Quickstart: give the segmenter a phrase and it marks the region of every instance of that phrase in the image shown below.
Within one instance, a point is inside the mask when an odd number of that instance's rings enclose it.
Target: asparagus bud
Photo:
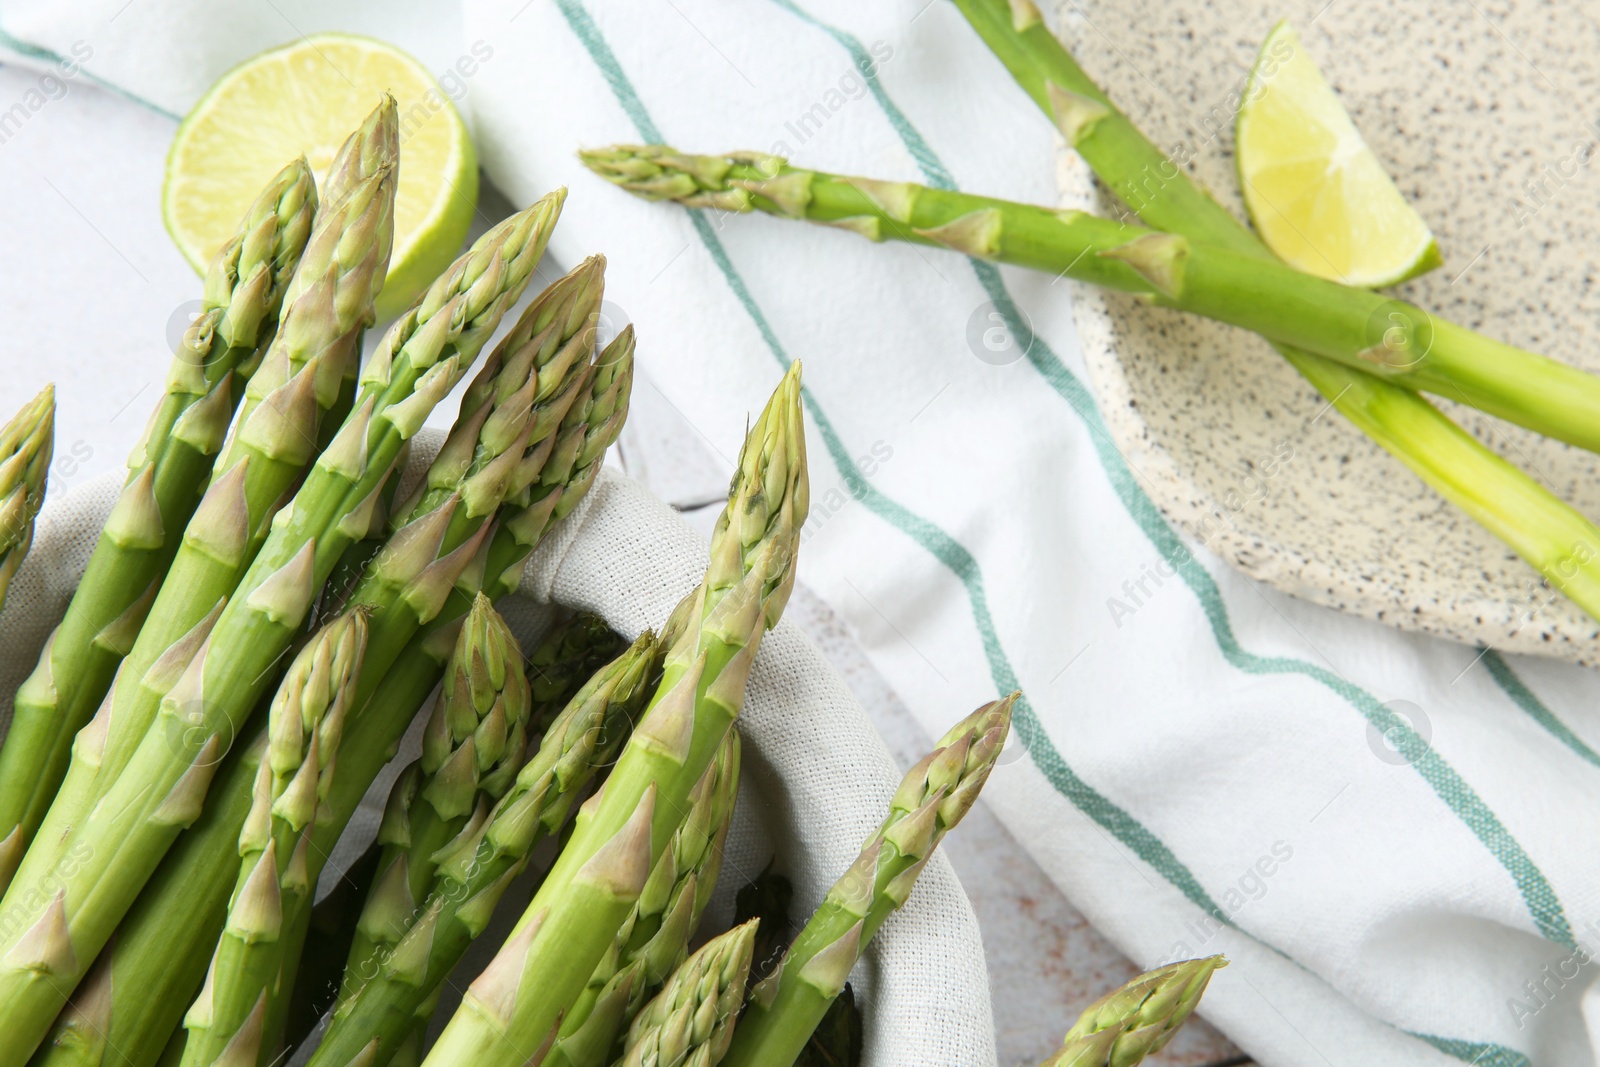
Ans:
[[[1005,742],[1018,693],[982,706],[943,737],[937,748],[908,772],[891,803],[888,818],[867,841],[854,865],[834,886],[773,973],[758,983],[752,991],[751,1005],[736,1034],[726,1062],[732,1067],[790,1067],[837,997],[870,940],[890,914],[905,904],[916,880],[942,837],[966,815],[985,783]]]
[[[377,839],[384,848],[375,885],[361,913],[346,970],[345,986],[352,992],[404,936],[417,916],[416,901],[424,899],[434,880],[435,854],[476,820],[481,825],[488,806],[505,793],[523,762],[531,697],[517,641],[487,598],[480,593],[460,631],[440,697],[424,734],[422,757],[397,780]]]
[[[55,403],[54,385],[49,385],[21,409],[0,431],[0,608],[3,608],[10,582],[31,547],[35,518],[43,502],[46,482],[53,452]]]
[[[1165,1046],[1189,1018],[1201,998],[1214,972],[1228,963],[1221,955],[1181,962],[1142,974],[1088,1007],[1065,1036],[1063,1049],[1043,1063],[1040,1067],[1133,1067]]]
[[[640,1012],[629,1032],[626,1051],[615,1067],[711,1067],[721,1061],[734,1034],[750,968],[757,923],[753,920],[708,942],[673,974],[665,989]]]

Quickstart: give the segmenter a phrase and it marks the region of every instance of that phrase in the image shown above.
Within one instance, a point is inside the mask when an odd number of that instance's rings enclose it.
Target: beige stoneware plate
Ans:
[[[1234,108],[1260,43],[1279,19],[1289,17],[1373,149],[1439,238],[1444,267],[1392,290],[1435,313],[1586,369],[1600,372],[1600,116],[1600,7],[1533,0],[1062,0],[1057,26],[1081,63],[1150,137],[1174,155],[1193,154],[1193,174],[1242,218],[1232,156]],[[1167,517],[1241,571],[1278,589],[1349,613],[1471,644],[1600,664],[1600,627],[1488,534],[1352,427],[1257,336],[1079,286],[1075,313],[1093,389],[1119,447]],[[1600,458],[1443,401],[1449,416],[1592,518],[1600,517]],[[1059,172],[1065,203],[1106,213],[1117,210],[1074,155],[1064,153]]]

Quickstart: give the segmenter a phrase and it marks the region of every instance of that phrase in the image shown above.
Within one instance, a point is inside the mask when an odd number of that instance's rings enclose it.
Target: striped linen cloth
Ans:
[[[1109,438],[1083,376],[1065,282],[906,245],[870,245],[852,234],[763,217],[725,217],[636,201],[587,174],[573,157],[579,146],[663,140],[693,152],[748,148],[789,153],[802,164],[1053,203],[1054,135],[945,0],[465,0],[460,6],[275,0],[103,0],[66,10],[45,0],[10,0],[0,18],[12,54],[37,65],[91,45],[83,72],[166,113],[181,114],[219,72],[260,48],[329,27],[384,35],[443,73],[468,54],[481,60],[449,86],[474,125],[488,176],[519,205],[559,183],[573,190],[551,251],[566,264],[597,250],[610,256],[609,299],[639,329],[642,371],[725,458],[739,443],[727,411],[756,409],[790,359],[805,359],[815,491],[801,577],[850,623],[873,661],[935,735],[982,699],[1020,686],[1019,748],[988,786],[988,801],[1087,917],[1141,964],[1226,951],[1202,1013],[1264,1064],[1596,1064],[1600,1031],[1590,952],[1600,938],[1600,730],[1589,672],[1406,635],[1287,598],[1233,572],[1166,523]],[[66,269],[72,251],[39,242],[8,252],[7,286],[52,307],[48,267]],[[84,268],[111,306],[140,305],[141,282],[106,253]],[[8,351],[41,352],[51,339],[33,314],[8,317]],[[0,191],[25,188],[14,160],[0,157]],[[51,143],[57,160],[88,149]],[[168,137],[169,119],[137,119]],[[111,123],[109,106],[78,121]],[[167,261],[146,266],[166,286]],[[25,397],[0,381],[8,406]]]

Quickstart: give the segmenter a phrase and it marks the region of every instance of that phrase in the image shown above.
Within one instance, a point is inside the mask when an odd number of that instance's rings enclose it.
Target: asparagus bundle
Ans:
[[[753,990],[749,1009],[739,1024],[725,1062],[731,1067],[791,1067],[841,991],[863,950],[889,915],[905,904],[918,876],[943,836],[967,814],[987,780],[1007,736],[1017,693],[980,708],[942,737],[937,748],[907,773],[879,830],[869,838],[855,864],[830,891],[773,973],[763,978]]]
[[[904,240],[1063,275],[1253,330],[1267,338],[1332,404],[1439,492],[1495,534],[1583,609],[1600,619],[1600,564],[1586,547],[1600,542],[1600,529],[1532,478],[1475,440],[1412,390],[1432,391],[1581,447],[1600,451],[1600,382],[1580,370],[1484,337],[1403,302],[1299,273],[1281,263],[1172,164],[1176,174],[1152,199],[1141,198],[1141,213],[1165,233],[1089,216],[901,182],[845,177],[793,167],[780,157],[757,152],[695,157],[662,146],[619,146],[581,153],[589,168],[642,197],[728,211],[759,211],[847,228],[874,240]],[[1072,91],[1050,83],[1049,98],[1067,137],[1112,188],[1135,180],[1151,155],[1163,159],[1092,87],[1080,73]],[[1025,68],[1028,62],[997,46],[1002,57]],[[1001,36],[987,20],[980,27],[988,37]]]
[[[274,335],[286,287],[300,261],[317,207],[314,182],[304,159],[289,164],[266,185],[207,271],[200,317],[185,332],[143,439],[129,456],[129,478],[103,530],[61,623],[44,648],[34,672],[17,693],[13,721],[0,753],[0,892],[8,885],[66,771],[72,738],[99,705],[123,656],[130,650],[180,543],[177,533],[189,523],[222,445],[230,418],[263,344]]]
[[[548,205],[537,205],[489,232],[394,324],[362,375],[362,394],[340,432],[317,460],[292,501],[277,512],[265,543],[178,681],[162,699],[159,712],[127,765],[96,805],[98,817],[72,829],[66,843],[89,857],[69,875],[56,880],[53,895],[43,885],[14,884],[0,916],[0,1061],[22,1058],[31,1050],[181,828],[195,819],[218,761],[231,744],[235,722],[244,721],[273,675],[273,666],[305,622],[315,595],[345,550],[367,531],[374,506],[405,445],[433,408],[454,387],[528,277],[547,237]]]
[[[469,390],[452,437],[430,469],[414,507],[402,515],[386,549],[373,560],[353,602],[366,616],[368,640],[361,679],[367,683],[402,641],[451,590],[477,557],[477,543],[490,529],[479,516],[450,527],[461,497],[470,489],[480,505],[516,489],[512,478],[484,476],[526,466],[528,456],[539,451],[538,437],[555,433],[555,422],[546,409],[559,398],[536,403],[528,393],[542,363],[492,360]],[[437,675],[432,674],[409,704],[380,703],[381,715],[352,717],[346,749],[328,801],[329,814],[313,828],[307,875],[313,883],[363,793],[386,761]],[[506,246],[518,251],[502,283],[508,287],[471,326],[479,346],[492,330],[492,322],[526,280],[554,222],[562,197],[558,192],[489,233],[452,269],[456,275],[475,260],[496,263]],[[160,900],[138,910],[138,923],[158,928],[183,923],[196,901],[179,887],[185,884],[216,885],[215,869],[227,859],[209,850],[184,849],[181,870],[165,880]],[[267,1036],[275,1039],[309,916],[306,900],[290,901],[281,945],[284,971],[289,975],[271,999]],[[178,1002],[140,997],[137,1007],[120,1006],[116,1021],[126,1029],[124,1044],[158,1036],[181,1009]],[[176,973],[203,968],[207,950],[160,953],[158,937],[139,937],[139,951],[116,949],[117,969],[135,972],[161,963]],[[593,377],[582,362],[569,368],[566,376],[581,384]],[[159,1049],[142,1043],[127,1054],[152,1055]],[[233,766],[220,788],[237,788],[225,781],[246,773]],[[547,385],[559,396],[564,378],[558,374]],[[435,535],[418,538],[415,531],[431,529]]]
[[[609,947],[685,814],[688,797],[742,708],[745,683],[763,632],[776,623],[792,588],[798,539],[808,500],[799,392],[799,364],[792,366],[746,439],[728,502],[712,536],[711,562],[684,631],[672,647],[652,704],[625,748],[589,818],[578,826],[511,936],[488,969],[473,984],[425,1062],[434,1065],[468,1062],[519,1067],[556,1036],[560,1023]]]
[[[365,901],[375,880],[384,850],[376,840],[313,909],[306,943],[290,1004],[284,1042],[286,1048],[296,1048],[334,1004],[341,987]],[[550,628],[527,658],[527,677],[532,703],[527,729],[531,735],[541,736],[568,702],[588,681],[591,676],[629,645],[594,614],[580,612]]]
[[[560,1034],[541,1067],[607,1067],[621,1047],[623,1037],[648,1000],[655,995],[684,960],[688,946],[715,889],[739,785],[741,740],[736,726],[728,731],[718,755],[691,795],[689,813],[647,881],[634,908],[579,999],[561,1024]]]
[[[367,621],[361,613],[348,613],[324,627],[299,654],[274,699],[269,720],[266,754],[258,766],[252,806],[238,842],[241,863],[238,880],[206,983],[184,1020],[188,1035],[181,1063],[201,1067],[220,1061],[244,1065],[257,1062],[273,1042],[268,989],[282,973],[286,935],[295,929],[296,903],[308,901],[316,884],[309,855],[313,822],[328,817],[327,795],[336,769],[344,721],[353,699],[367,641]]]
[[[1062,1050],[1045,1061],[1040,1067],[1133,1067],[1165,1046],[1189,1018],[1205,990],[1213,973],[1228,963],[1221,955],[1176,963],[1142,974],[1088,1007],[1066,1035]]]
[[[357,975],[371,974],[379,958],[388,955],[410,927],[434,879],[435,855],[474,821],[482,822],[490,805],[506,792],[523,763],[531,696],[516,640],[487,597],[480,593],[460,630],[442,690],[424,736],[422,757],[403,771],[393,790],[377,837],[382,849],[378,878],[358,920],[346,972],[348,986]]]
[[[169,1037],[176,1029],[181,1057],[183,1032],[177,1025],[198,991],[225,917],[238,866],[237,839],[252,804],[256,767],[265,744],[265,735],[228,758],[244,762],[242,767],[225,766],[200,820],[177,842],[60,1019],[32,1062],[35,1067],[155,1067]],[[305,951],[317,954],[318,963],[304,963],[289,1007],[285,1047],[294,1047],[315,1025],[337,991],[351,940],[338,944],[340,931],[352,931],[380,857],[375,846],[316,912],[336,912],[319,927],[314,916]],[[537,667],[532,689],[547,701],[564,704],[599,666],[594,657],[616,652],[621,641],[593,616],[581,615],[552,631],[531,656],[530,673]],[[335,949],[324,962],[319,957],[329,941]],[[627,717],[622,717],[617,736],[625,736]],[[364,863],[373,869],[365,877],[358,872]],[[348,750],[339,773],[352,762]]]
[[[439,855],[437,880],[405,938],[369,973],[346,973],[347,986],[311,1063],[317,1067],[341,1067],[361,1056],[368,1056],[374,1067],[386,1063],[413,1032],[417,1015],[485,926],[509,883],[524,869],[536,842],[559,829],[598,770],[612,762],[625,742],[659,668],[663,647],[648,631],[616,659],[596,673],[551,724],[538,750],[485,823],[468,831]]]
[[[563,450],[585,442],[584,433],[569,428],[566,417],[588,392],[593,380],[593,325],[603,293],[604,258],[592,257],[536,297],[466,390],[453,431],[411,498],[400,505],[389,543],[373,560],[353,592],[349,603],[371,609],[375,639],[357,706],[364,707],[386,671],[412,637],[445,608],[452,590],[491,533],[491,521],[504,502],[523,505],[538,479],[563,463]],[[517,259],[490,311],[472,327],[474,347],[482,345],[531,276],[566,195],[561,190],[496,229],[503,235],[538,233],[537,239],[517,250]],[[486,235],[480,257],[494,246]]]
[[[28,553],[32,539],[35,519],[43,502],[47,477],[53,454],[55,403],[54,386],[50,385],[25,405],[0,431],[0,608],[3,608],[12,578]],[[0,847],[0,872],[6,867],[4,857],[9,838]],[[0,756],[0,774],[4,773],[3,756]]]
[[[265,540],[272,515],[317,457],[316,436],[325,423],[337,424],[347,412],[342,383],[354,374],[362,335],[384,276],[392,242],[398,132],[393,100],[382,103],[344,143],[329,175],[326,201],[285,294],[281,325],[245,392],[233,430],[151,607],[95,722],[71,747],[72,763],[44,822],[41,842],[60,842],[110,787],[153,721],[164,694],[172,688]],[[30,850],[21,880],[26,884],[59,861],[59,852],[47,846]]]
[[[721,1061],[731,1039],[743,1000],[751,963],[757,924],[751,921],[711,940],[678,968],[663,991],[642,1010],[631,1027],[623,1056],[615,1062],[617,1067],[712,1067]]]

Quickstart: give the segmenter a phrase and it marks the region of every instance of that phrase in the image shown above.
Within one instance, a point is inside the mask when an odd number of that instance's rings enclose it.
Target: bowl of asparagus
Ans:
[[[1007,739],[1016,695],[984,702],[901,779],[846,686],[781,614],[793,587],[808,494],[799,365],[792,366],[750,428],[709,548],[639,487],[601,468],[627,414],[636,337],[630,327],[597,344],[605,259],[592,256],[542,291],[512,320],[566,199],[560,189],[493,227],[433,282],[359,361],[390,252],[399,143],[395,101],[386,99],[346,141],[320,184],[302,159],[284,167],[258,196],[206,274],[203,311],[185,335],[126,478],[83,488],[41,512],[55,398],[48,389],[0,432],[0,604],[9,645],[0,674],[10,714],[0,765],[0,1064],[267,1065],[291,1056],[316,1065],[731,1065],[931,1063],[932,1050],[983,1060],[988,993],[975,921],[936,845],[975,803]],[[1090,1009],[1055,1063],[1135,1062],[1183,1025],[1220,959],[1154,971]],[[424,420],[475,367],[448,436],[429,435]]]

